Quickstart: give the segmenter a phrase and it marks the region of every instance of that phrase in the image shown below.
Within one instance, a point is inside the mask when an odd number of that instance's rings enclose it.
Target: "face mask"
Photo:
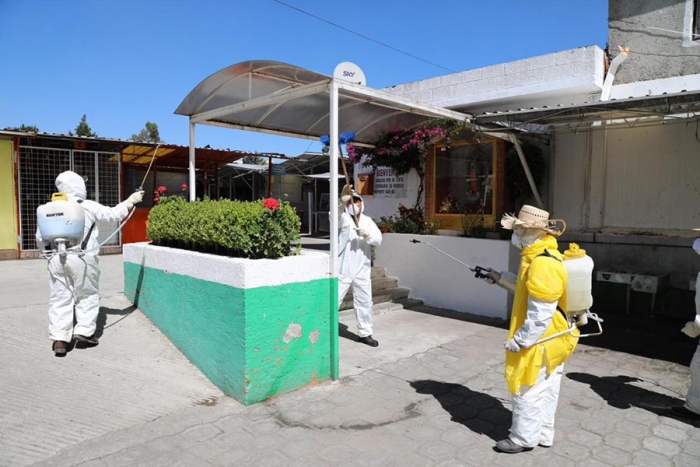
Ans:
[[[358,215],[358,216],[362,213],[363,209],[363,204],[360,204],[360,206],[358,206],[353,203],[349,205],[346,205],[345,211],[351,216]]]
[[[516,248],[521,249],[526,248],[530,246],[539,240],[544,236],[545,232],[540,230],[534,229],[517,229],[513,234],[511,238],[511,242]]]

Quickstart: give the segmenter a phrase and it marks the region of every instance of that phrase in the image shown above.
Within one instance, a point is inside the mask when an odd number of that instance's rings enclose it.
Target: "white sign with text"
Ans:
[[[406,198],[407,192],[406,179],[404,175],[397,175],[394,169],[387,167],[378,167],[374,173],[374,189],[373,193],[375,198]]]

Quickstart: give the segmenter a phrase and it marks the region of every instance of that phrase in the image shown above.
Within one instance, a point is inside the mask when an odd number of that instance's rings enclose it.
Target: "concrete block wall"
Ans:
[[[577,91],[588,89],[592,92],[598,91],[602,86],[604,78],[604,52],[598,47],[593,45],[490,66],[393,86],[383,90],[405,97],[439,106],[453,108],[475,103],[482,105],[490,101],[505,100],[530,94],[549,93],[559,90],[570,95],[572,90]],[[546,101],[541,101],[540,105],[547,105]]]

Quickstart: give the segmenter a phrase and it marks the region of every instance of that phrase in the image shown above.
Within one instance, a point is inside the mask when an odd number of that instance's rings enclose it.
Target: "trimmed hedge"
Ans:
[[[190,202],[179,196],[162,197],[158,204],[151,209],[148,219],[147,235],[156,245],[250,259],[275,258],[297,254],[301,250],[300,235],[301,222],[295,210],[289,203],[271,199],[250,202],[231,200],[211,200],[207,198]]]

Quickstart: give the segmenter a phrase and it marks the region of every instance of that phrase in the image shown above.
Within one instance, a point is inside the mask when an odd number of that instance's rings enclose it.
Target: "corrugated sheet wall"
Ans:
[[[700,131],[697,123],[688,121],[671,124],[608,130],[594,130],[587,132],[557,134],[555,138],[554,189],[553,209],[555,216],[564,218],[572,230],[597,229],[603,227],[632,229],[643,232],[647,229],[688,229],[700,227],[700,143],[697,138]]]

